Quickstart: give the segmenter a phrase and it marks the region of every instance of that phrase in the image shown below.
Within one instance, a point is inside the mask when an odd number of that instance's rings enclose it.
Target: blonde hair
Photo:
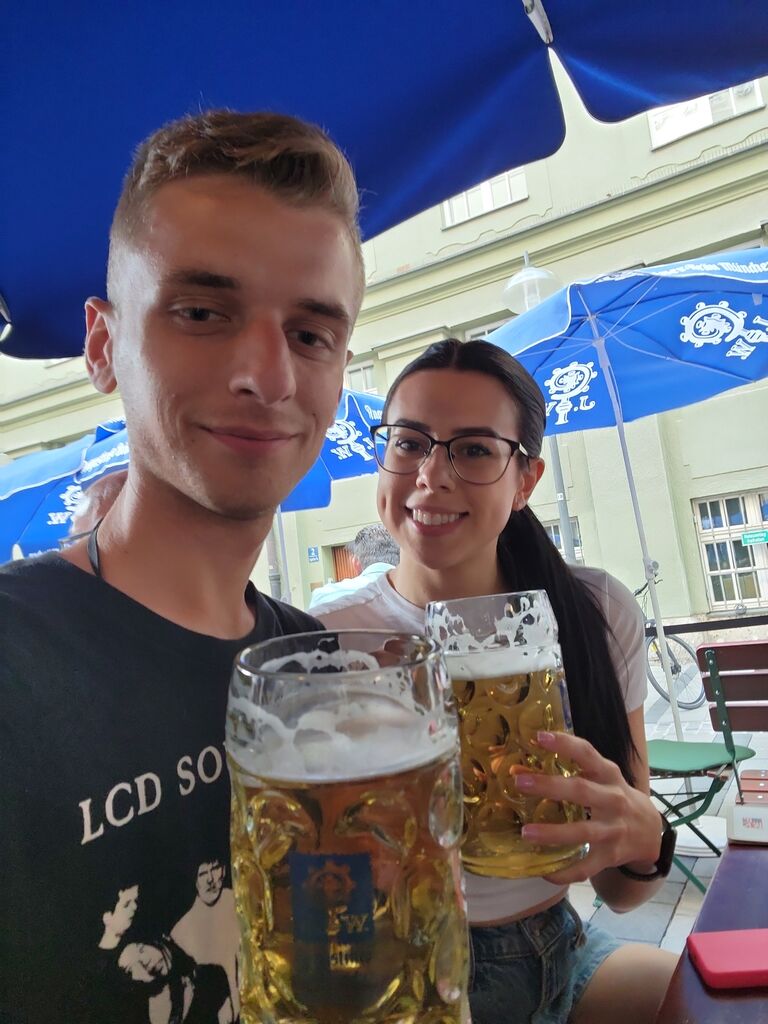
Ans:
[[[149,200],[161,186],[177,179],[215,174],[239,175],[289,203],[299,206],[319,206],[338,216],[349,231],[362,270],[363,265],[358,221],[359,198],[352,168],[343,153],[319,127],[286,115],[267,113],[242,113],[226,110],[211,110],[195,115],[188,115],[165,125],[148,137],[138,148],[125,180],[112,222],[108,271],[108,293],[113,289],[115,268],[114,252],[120,242],[130,242],[141,228]]]

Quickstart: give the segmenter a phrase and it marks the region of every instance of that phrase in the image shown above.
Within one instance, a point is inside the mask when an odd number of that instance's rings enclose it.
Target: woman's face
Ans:
[[[456,476],[444,448],[435,448],[419,470],[403,476],[379,470],[378,507],[382,522],[399,543],[402,554],[431,569],[443,571],[472,562],[476,567],[479,559],[488,559],[489,572],[495,570],[497,540],[513,509],[523,508],[544,467],[540,459],[527,460],[518,454],[513,456],[502,477],[494,484],[480,485],[468,483]],[[481,372],[448,369],[419,371],[403,380],[391,401],[386,420],[389,425],[404,423],[419,427],[436,439],[446,441],[462,433],[490,433],[520,441],[519,409],[499,380]]]

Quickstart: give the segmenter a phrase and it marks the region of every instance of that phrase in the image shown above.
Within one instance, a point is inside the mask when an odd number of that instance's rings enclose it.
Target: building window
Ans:
[[[443,221],[445,229],[495,210],[528,199],[528,192],[525,171],[521,169],[516,169],[497,176],[451,198],[442,203]]]
[[[698,499],[693,502],[697,531],[710,606],[719,609],[740,605],[755,606],[768,602],[768,491]]]
[[[377,390],[374,375],[374,362],[357,364],[347,370],[346,374],[347,388],[358,392],[376,394]]]
[[[510,317],[499,320],[474,327],[464,332],[464,341],[479,340],[483,340],[491,333],[507,323]]]
[[[577,564],[584,564],[582,544],[577,517],[570,517],[571,530],[573,538],[575,555]],[[559,520],[543,523],[544,528],[552,541],[563,556],[564,550],[562,539]]]
[[[692,134],[722,122],[764,107],[759,81],[753,81],[688,101],[651,110],[647,115],[652,149],[657,149]]]

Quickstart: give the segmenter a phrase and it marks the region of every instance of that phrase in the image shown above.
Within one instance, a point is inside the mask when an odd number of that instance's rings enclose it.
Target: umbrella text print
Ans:
[[[681,318],[680,322],[684,329],[680,337],[681,341],[692,343],[696,349],[706,344],[718,345],[722,343],[731,346],[725,355],[745,360],[754,352],[757,344],[768,342],[768,333],[761,327],[768,327],[768,319],[758,316],[753,317],[752,325],[760,325],[749,329],[745,326],[746,311],[733,310],[727,301],[722,301],[716,304],[698,303],[693,314]]]
[[[93,457],[85,457],[81,468],[78,474],[78,480],[83,483],[99,475],[106,468],[114,468],[127,465],[129,457],[129,447],[126,439],[117,440],[113,446],[101,451]],[[121,430],[123,424],[120,420]]]

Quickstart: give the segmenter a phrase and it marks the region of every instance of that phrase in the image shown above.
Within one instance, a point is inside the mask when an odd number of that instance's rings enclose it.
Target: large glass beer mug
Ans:
[[[232,785],[232,856],[235,896],[242,936],[240,985],[243,1022],[347,1024],[351,1022],[449,1024],[461,1021],[466,1003],[467,933],[458,848],[463,823],[457,722],[445,665],[438,647],[423,637],[351,630],[331,633],[308,633],[268,641],[246,649],[236,663],[229,695],[226,745]]]
[[[545,591],[533,591],[431,603],[427,608],[427,634],[443,646],[459,713],[464,809],[464,831],[460,853],[467,869],[477,874],[510,878],[545,875],[567,866],[585,855],[585,845],[554,847],[533,844],[522,837],[523,825],[535,823],[565,823],[583,819],[583,807],[521,793],[514,784],[517,772],[558,774],[567,777],[577,772],[577,767],[537,744],[538,731],[573,731],[554,614]]]

